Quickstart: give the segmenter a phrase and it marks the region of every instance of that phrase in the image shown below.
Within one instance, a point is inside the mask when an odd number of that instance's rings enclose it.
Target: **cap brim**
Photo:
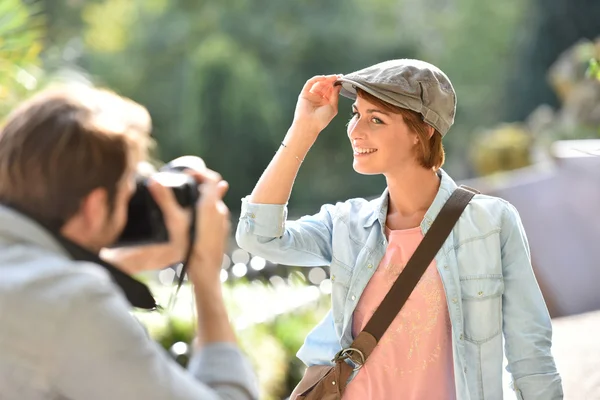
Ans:
[[[357,88],[358,88],[387,103],[401,107],[407,107],[389,99],[383,98],[381,94],[365,85],[360,82],[351,79],[345,78],[341,78],[334,82],[334,86],[342,85],[342,88],[339,94],[354,101],[357,96]]]
[[[358,88],[370,94],[376,98],[384,102],[400,108],[411,110],[420,113],[423,117],[425,122],[432,126],[444,136],[448,130],[443,130],[434,122],[432,122],[425,117],[422,110],[415,109],[408,104],[404,104],[397,99],[390,98],[384,94],[378,92],[360,82],[345,77],[339,79],[334,82],[334,86],[341,85],[342,87],[340,95],[352,100],[356,100]]]
[[[340,95],[342,96],[353,100],[356,99],[357,94],[356,89],[357,86],[355,82],[347,79],[342,78],[334,82],[334,86],[341,86]]]

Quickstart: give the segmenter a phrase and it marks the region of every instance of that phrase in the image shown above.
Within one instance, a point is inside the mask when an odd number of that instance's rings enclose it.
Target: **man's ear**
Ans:
[[[109,216],[108,191],[104,188],[95,188],[82,200],[80,207],[80,214],[87,228],[94,232],[96,232],[102,229]]]

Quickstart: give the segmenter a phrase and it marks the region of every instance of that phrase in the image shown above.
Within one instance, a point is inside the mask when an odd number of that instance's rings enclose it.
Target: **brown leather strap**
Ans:
[[[366,360],[391,323],[400,311],[426,270],[433,260],[473,196],[480,192],[465,186],[460,186],[453,193],[443,207],[432,225],[397,279],[363,330],[346,351],[338,353],[342,358],[350,358],[355,364],[362,365]]]

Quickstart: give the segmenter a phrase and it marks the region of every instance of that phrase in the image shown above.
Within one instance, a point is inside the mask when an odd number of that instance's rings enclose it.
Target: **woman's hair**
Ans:
[[[429,131],[430,125],[423,121],[422,115],[414,111],[392,105],[357,87],[357,95],[362,98],[380,107],[384,110],[392,113],[401,115],[408,128],[418,135],[420,146],[417,147],[417,152],[416,157],[421,166],[428,169],[438,170],[443,164],[445,160],[445,154],[442,143],[442,136],[435,128],[433,135],[429,139]]]

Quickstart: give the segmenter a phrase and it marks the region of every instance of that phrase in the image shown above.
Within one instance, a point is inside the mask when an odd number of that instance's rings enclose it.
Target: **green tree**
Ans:
[[[589,65],[587,72],[587,75],[591,78],[600,81],[600,61],[594,58],[590,60]]]
[[[521,1],[513,0],[498,4],[473,0],[460,0],[451,4],[442,0],[379,0],[368,2],[353,0],[342,2],[305,0],[294,2],[271,2],[264,0],[227,0],[220,2],[181,0],[97,0],[90,2],[68,2],[64,0],[44,0],[50,11],[48,48],[44,59],[51,68],[66,63],[89,72],[96,82],[110,87],[146,105],[152,114],[161,159],[167,160],[182,154],[196,154],[205,158],[209,166],[220,171],[232,186],[225,201],[234,211],[239,208],[239,199],[249,193],[279,145],[291,121],[297,96],[305,80],[316,74],[345,73],[391,58],[423,58],[445,69],[454,81],[459,97],[457,124],[445,144],[449,152],[447,168],[459,178],[471,173],[464,161],[473,128],[498,121],[498,97],[507,63],[514,27],[519,21]],[[320,137],[300,171],[291,201],[295,213],[314,212],[320,204],[358,196],[374,196],[383,189],[384,179],[360,176],[352,170],[352,156],[344,128],[351,103],[342,99],[339,115]]]
[[[42,49],[42,43],[44,30],[43,25],[43,19],[39,12],[39,6],[35,4],[28,6],[20,0],[3,0],[0,4],[0,118],[4,117],[17,103],[29,95],[38,85],[38,81],[42,75],[39,56]]]
[[[239,199],[249,192],[278,147],[291,120],[297,95],[305,80],[316,74],[351,71],[386,58],[416,56],[410,45],[388,40],[389,30],[378,28],[373,20],[354,13],[339,3],[306,1],[294,3],[251,2],[246,0],[222,2],[185,2],[105,0],[91,3],[80,10],[85,30],[75,38],[62,38],[68,43],[82,42],[78,64],[91,73],[99,83],[110,86],[148,106],[153,118],[161,159],[166,160],[182,154],[197,154],[206,159],[208,165],[220,171],[232,184],[227,200],[232,209],[239,208]],[[298,178],[294,200],[312,212],[319,203],[359,194],[372,194],[379,190],[380,181],[357,178],[351,168],[351,154],[345,134],[344,117],[337,119],[318,142]],[[349,103],[342,103],[341,116],[349,111]],[[367,33],[353,36],[349,26]]]
[[[520,40],[516,51],[517,57],[512,58],[512,64],[506,86],[503,117],[510,121],[523,120],[540,104],[548,104],[554,107],[559,107],[559,99],[547,79],[547,71],[562,53],[581,39],[593,40],[600,35],[600,3],[596,0],[533,0],[526,14],[528,23],[521,26],[519,34]]]

